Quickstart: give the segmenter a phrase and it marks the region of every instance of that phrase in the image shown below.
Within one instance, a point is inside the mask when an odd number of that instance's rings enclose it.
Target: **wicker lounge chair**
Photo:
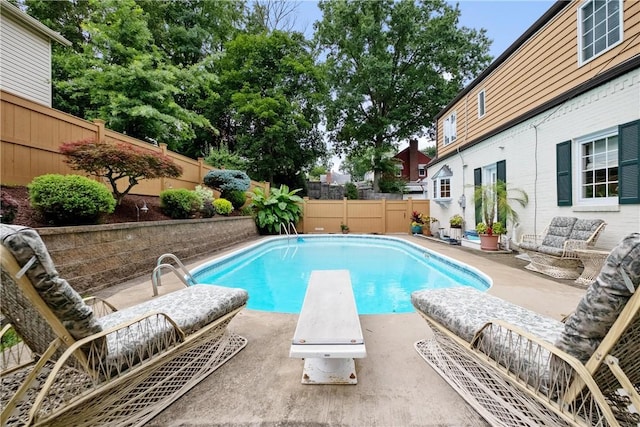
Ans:
[[[526,253],[530,259],[530,263],[525,268],[559,279],[577,279],[579,275],[578,268],[582,264],[575,249],[586,249],[594,246],[599,236],[606,226],[605,221],[598,219],[580,219],[573,217],[554,217],[543,236],[529,235],[524,235],[518,245],[520,250]]]
[[[116,312],[110,306],[94,299],[88,305],[57,273],[44,244],[35,230],[1,224],[1,306],[3,314],[29,349],[40,358],[26,368],[20,367],[20,361],[13,363],[14,367],[2,375],[1,425],[47,425],[76,426],[116,425],[121,426],[142,425],[228,360],[246,345],[247,340],[227,330],[227,325],[246,304],[247,291],[207,285],[194,285]]]
[[[413,305],[434,332],[435,337],[417,342],[415,346],[421,356],[464,398],[492,425],[509,426],[637,426],[640,422],[640,293],[635,291],[640,284],[640,234],[634,233],[626,238],[612,251],[597,278],[588,289],[574,313],[562,322],[545,317],[482,292],[466,287],[417,291],[412,294]]]

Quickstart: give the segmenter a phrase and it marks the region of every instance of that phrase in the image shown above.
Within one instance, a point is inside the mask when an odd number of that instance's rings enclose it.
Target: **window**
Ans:
[[[577,140],[578,171],[578,179],[579,193],[578,204],[605,204],[617,203],[619,182],[618,171],[618,137],[616,129],[593,136]]]
[[[402,163],[396,165],[396,177],[402,177],[402,173],[404,168]]]
[[[483,89],[482,91],[478,93],[477,98],[478,114],[478,118],[482,118],[485,114],[485,90]]]
[[[622,41],[623,27],[622,22],[622,0],[589,0],[580,7],[578,13],[579,37],[579,63],[584,64]]]
[[[454,112],[446,118],[443,125],[444,127],[444,136],[443,145],[447,145],[456,140],[457,136],[456,125],[456,112]]]
[[[451,181],[452,173],[448,166],[444,166],[433,176],[433,198],[437,200],[438,199],[451,199]]]
[[[425,177],[426,175],[426,165],[424,164],[419,164],[418,167],[418,175],[421,177]]]

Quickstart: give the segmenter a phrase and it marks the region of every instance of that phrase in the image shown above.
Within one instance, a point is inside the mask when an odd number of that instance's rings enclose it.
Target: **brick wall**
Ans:
[[[42,237],[61,276],[67,280],[82,296],[87,296],[96,291],[142,276],[150,277],[159,256],[165,253],[174,253],[184,264],[217,252],[236,244],[257,237],[259,233],[252,217],[222,217],[220,218],[98,225],[74,227],[41,228],[37,230]]]

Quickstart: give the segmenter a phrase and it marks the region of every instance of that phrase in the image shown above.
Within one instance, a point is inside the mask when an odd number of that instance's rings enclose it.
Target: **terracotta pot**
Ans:
[[[481,247],[482,250],[493,251],[497,251],[498,247],[499,235],[495,235],[479,234],[480,239]]]

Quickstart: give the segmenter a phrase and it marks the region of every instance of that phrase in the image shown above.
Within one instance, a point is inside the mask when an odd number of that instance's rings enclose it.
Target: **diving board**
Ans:
[[[290,349],[290,357],[305,359],[302,380],[302,384],[357,384],[354,358],[366,358],[366,350],[348,270],[314,270],[311,274],[303,303]]]

